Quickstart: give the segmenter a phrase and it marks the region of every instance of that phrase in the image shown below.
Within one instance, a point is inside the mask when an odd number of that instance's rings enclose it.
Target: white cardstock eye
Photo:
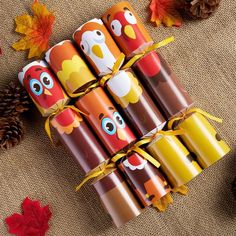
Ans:
[[[83,40],[82,40],[80,44],[81,49],[83,50],[85,54],[87,54],[89,50],[89,47],[87,42]]]
[[[111,23],[111,28],[115,35],[119,37],[120,35],[121,37],[121,32],[122,26],[120,22],[121,21],[115,20],[114,19]]]
[[[134,15],[129,11],[125,11],[124,15],[126,20],[131,24],[136,24],[137,22],[137,21]]]
[[[101,42],[99,43],[105,42],[105,37],[102,31],[98,30],[94,30],[93,33],[93,39],[97,42]]]

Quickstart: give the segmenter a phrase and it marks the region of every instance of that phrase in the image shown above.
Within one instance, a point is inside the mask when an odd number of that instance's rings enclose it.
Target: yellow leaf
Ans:
[[[15,31],[19,33],[26,34],[27,30],[32,27],[32,17],[28,15],[24,14],[26,15],[19,16],[15,18],[16,27]]]
[[[160,26],[162,22],[166,27],[176,26],[178,27],[182,25],[182,18],[178,10],[180,7],[182,3],[182,1],[176,0],[151,0],[150,6],[151,14],[151,22],[155,22],[157,26]]]
[[[32,6],[33,16],[26,14],[19,16],[15,18],[16,27],[15,31],[24,35],[26,35],[17,42],[12,45],[13,48],[18,51],[30,49],[29,50],[28,58],[36,57],[40,57],[42,53],[46,51],[49,47],[49,39],[52,33],[52,28],[55,18],[53,14],[47,9],[45,5],[35,2]]]
[[[24,38],[21,39],[17,42],[12,45],[13,48],[18,51],[23,50],[25,50],[29,48],[28,43],[28,41]]]

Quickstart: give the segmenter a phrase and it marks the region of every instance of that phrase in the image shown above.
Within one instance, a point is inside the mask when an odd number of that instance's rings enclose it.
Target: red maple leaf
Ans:
[[[184,1],[182,0],[151,0],[150,6],[151,12],[151,22],[155,22],[157,26],[160,26],[161,24],[162,23],[168,27],[175,26],[180,27],[182,24],[182,18],[179,12],[179,10],[183,4]]]
[[[49,228],[48,222],[50,219],[52,214],[50,210],[48,205],[43,207],[40,206],[40,202],[38,201],[33,201],[31,200],[27,197],[23,202],[22,204],[23,214],[14,213],[12,216],[6,218],[5,221],[7,223],[8,227],[8,232],[12,234],[14,234],[18,236],[44,236]]]

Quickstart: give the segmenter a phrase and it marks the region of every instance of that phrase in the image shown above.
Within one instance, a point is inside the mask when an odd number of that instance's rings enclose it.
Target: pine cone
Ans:
[[[27,111],[31,102],[31,101],[26,91],[17,80],[16,81],[12,81],[1,91],[0,92],[0,117],[4,117],[17,116],[25,111]]]
[[[22,121],[20,121],[18,117],[10,117],[4,118],[6,117],[0,117],[0,148],[4,150],[8,149],[15,146],[19,144],[23,137],[24,133],[24,129]]]
[[[236,200],[236,178],[235,178],[233,183],[232,184],[232,191],[234,195],[234,196]]]
[[[186,0],[187,4],[185,9],[189,16],[195,19],[205,19],[209,17],[218,9],[220,2],[220,0]]]

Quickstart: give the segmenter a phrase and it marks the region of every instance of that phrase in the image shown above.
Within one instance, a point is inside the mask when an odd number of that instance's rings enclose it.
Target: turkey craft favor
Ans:
[[[97,87],[87,93],[79,98],[76,103],[77,107],[86,114],[85,118],[88,122],[108,151],[111,157],[120,151],[129,148],[136,140],[136,138],[120,114],[107,96],[101,87]]]
[[[127,119],[138,136],[140,138],[144,136],[150,136],[163,128],[165,124],[165,120],[146,91],[139,82],[137,78],[130,68],[125,70],[120,70],[111,77],[106,84],[108,90],[115,101],[121,108]],[[122,58],[120,51],[107,31],[102,21],[98,19],[94,19],[82,25],[82,26],[75,31],[73,38],[80,47],[96,71],[99,71],[97,66],[99,61],[105,69],[103,69],[103,75],[106,70],[108,75],[112,73],[114,68],[114,65],[117,66],[116,70],[118,70],[122,63],[122,60],[119,65],[116,64],[117,58]],[[97,40],[97,36],[98,32],[101,40]],[[90,38],[86,36],[90,34]],[[100,75],[99,72],[96,74]]]
[[[193,102],[189,95],[177,79],[164,59],[154,51],[144,54],[150,44],[146,44],[144,39],[147,38],[147,33],[144,26],[128,2],[122,2],[115,5],[104,14],[102,18],[105,24],[109,30],[115,41],[119,46],[122,52],[128,57],[132,55],[141,53],[139,59],[134,63],[133,68],[140,81],[150,93],[154,100],[162,109],[165,115],[168,119],[179,114],[192,106]],[[140,49],[138,52],[136,48]]]
[[[132,188],[141,202],[144,207],[150,206],[151,205],[156,206],[160,202],[169,197],[171,198],[169,194],[170,194],[171,188],[167,181],[163,176],[160,171],[141,155],[137,153],[133,153],[123,158],[122,158],[118,165],[119,170],[121,170],[126,177]]]
[[[101,146],[92,132],[90,131],[85,122],[80,115],[70,108],[67,108],[56,115],[51,121],[52,126],[54,127],[60,139],[73,154],[79,164],[87,175],[103,169],[107,162],[108,156]],[[115,168],[111,168],[105,170],[100,178],[94,180],[93,184],[100,198],[103,205],[113,220],[116,226],[119,227],[126,223],[137,216],[141,213],[141,208],[139,204],[125,182]]]
[[[78,44],[84,53],[86,57],[96,72],[97,76],[102,76],[112,72],[112,68],[119,57],[121,53],[112,39],[108,31],[104,26],[101,20],[96,18],[87,22],[83,25],[77,29],[72,38],[79,38]]]
[[[187,148],[191,151],[191,155],[195,158],[202,167],[202,168],[206,168],[210,166],[227,154],[230,150],[229,146],[221,139],[219,135],[213,127],[204,116],[211,118],[209,119],[217,120],[217,118],[213,117],[207,113],[199,109],[193,108],[191,112],[191,110],[181,116],[170,121],[169,122],[168,127],[177,130],[181,130],[184,132],[180,136]]]
[[[73,155],[76,161],[87,175],[103,171],[99,178],[94,180],[93,184],[106,210],[110,215],[117,227],[121,226],[141,213],[141,208],[139,204],[125,182],[113,166],[106,168],[108,160],[109,160],[108,155],[103,149],[92,132],[88,127],[76,108],[72,106],[59,106],[54,105],[55,109],[51,109],[47,111],[47,115],[54,115],[50,122],[57,135],[61,141],[69,150]],[[46,63],[43,61],[35,61],[24,67],[22,72],[19,73],[18,78],[25,86],[30,95],[32,93],[33,100],[41,112],[41,105],[45,106],[45,103],[50,109],[52,105],[57,104],[60,99],[66,97],[60,85],[55,79],[47,67]],[[46,130],[51,138],[51,136],[47,126],[48,119],[46,123]]]
[[[40,112],[44,117],[49,115],[54,112],[59,108],[57,107],[62,107],[68,103],[69,99],[61,87],[61,85],[48,68],[48,65],[43,61],[34,61],[29,64],[22,69],[18,76],[21,83],[26,89],[29,95]]]
[[[102,18],[105,24],[112,34],[116,43],[117,43],[119,47],[125,54],[129,58],[135,55],[143,52],[147,47],[152,45],[153,41],[148,33],[145,28],[143,24],[129,3],[130,2],[121,2],[108,9]]]
[[[120,151],[126,151],[135,142],[136,138],[133,134],[124,120],[107,96],[101,87],[97,87],[77,100],[76,105],[82,112],[86,114],[84,117],[88,122],[96,133],[106,149],[109,153],[112,156]],[[156,202],[170,192],[170,188],[167,182],[156,167],[155,167],[141,156],[135,153],[130,157],[124,157],[117,166],[122,170],[131,186],[145,207],[150,205]]]
[[[86,89],[88,86],[96,81],[96,79],[87,66],[84,61],[80,56],[70,40],[65,40],[55,45],[47,51],[45,58],[48,63],[59,79],[62,85],[67,93],[70,97],[77,97],[77,93]]]
[[[155,135],[157,136],[153,140],[147,147],[148,152],[155,158],[160,162],[162,171],[164,172],[167,177],[173,188],[177,188],[181,186],[186,184],[202,172],[202,169],[194,158],[196,156],[192,156],[186,148],[175,135],[173,131],[166,131]]]

